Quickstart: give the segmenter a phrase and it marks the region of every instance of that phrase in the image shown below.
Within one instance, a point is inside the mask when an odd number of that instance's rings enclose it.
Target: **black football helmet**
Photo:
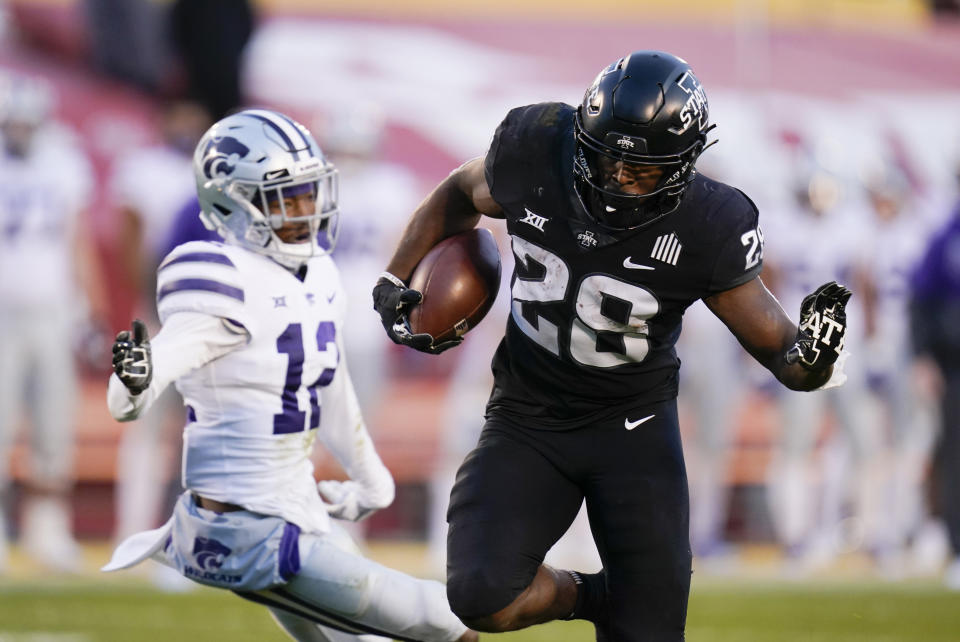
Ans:
[[[707,145],[706,134],[710,129],[707,98],[701,85],[686,61],[668,53],[656,51],[638,51],[611,64],[601,72],[587,91],[575,117],[575,134],[574,185],[584,208],[602,226],[616,230],[634,229],[648,225],[677,208],[684,192],[695,175],[694,164]],[[613,178],[614,172],[650,173],[650,166],[660,167],[663,173],[641,194],[623,190],[620,181]]]

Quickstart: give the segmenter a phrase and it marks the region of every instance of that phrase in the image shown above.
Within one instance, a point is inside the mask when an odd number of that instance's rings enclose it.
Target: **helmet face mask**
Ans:
[[[677,208],[684,192],[695,175],[694,164],[706,146],[706,134],[710,129],[705,93],[687,63],[676,57],[662,52],[641,51],[615,62],[602,71],[587,91],[575,117],[576,148],[574,162],[574,185],[584,208],[600,225],[615,230],[635,229],[649,225]]]
[[[268,256],[288,268],[295,269],[312,257],[330,253],[335,245],[339,228],[337,171],[321,151],[310,133],[302,126],[281,114],[267,110],[247,110],[227,117],[217,123],[203,136],[194,153],[194,166],[203,221],[208,228],[215,230],[227,241]]]

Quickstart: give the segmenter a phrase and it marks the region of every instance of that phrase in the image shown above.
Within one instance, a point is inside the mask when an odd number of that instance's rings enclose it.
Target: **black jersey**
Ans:
[[[684,309],[700,298],[740,285],[755,277],[761,269],[762,240],[756,207],[741,191],[698,174],[688,188],[677,210],[641,230],[614,233],[596,224],[585,211],[573,187],[574,109],[563,103],[544,103],[512,109],[498,128],[486,158],[485,173],[493,198],[503,208],[517,264],[511,280],[512,309],[506,332],[493,360],[495,384],[487,412],[508,411],[546,429],[571,429],[621,409],[676,397],[679,363],[675,349]]]

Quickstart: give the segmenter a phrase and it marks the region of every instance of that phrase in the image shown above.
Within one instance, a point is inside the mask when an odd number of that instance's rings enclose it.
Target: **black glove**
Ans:
[[[789,364],[799,363],[808,370],[818,372],[826,370],[835,362],[843,349],[846,326],[845,307],[852,294],[846,287],[832,281],[821,286],[813,293],[806,296],[801,303],[800,320],[796,343],[785,355],[785,361]]]
[[[149,386],[152,379],[152,364],[151,349],[145,324],[141,320],[137,319],[132,322],[132,337],[130,331],[125,330],[118,333],[112,346],[113,356],[113,368],[120,380],[132,394],[138,395]]]
[[[407,346],[419,351],[434,354],[438,354],[461,343],[463,338],[458,338],[435,345],[433,337],[427,333],[412,334],[407,316],[411,308],[420,303],[423,294],[419,291],[407,288],[400,279],[388,273],[384,273],[377,281],[373,290],[373,306],[381,318],[382,324],[391,340],[395,343]]]

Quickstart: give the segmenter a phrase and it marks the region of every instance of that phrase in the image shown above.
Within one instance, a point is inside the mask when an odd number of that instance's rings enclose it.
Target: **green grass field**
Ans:
[[[882,581],[860,571],[835,573],[801,581],[785,581],[765,572],[727,576],[695,572],[688,616],[687,639],[692,642],[952,642],[960,640],[960,594],[944,591],[937,578],[895,583]],[[164,593],[152,588],[143,569],[112,574],[98,573],[95,569],[107,559],[107,549],[103,547],[88,551],[85,573],[71,578],[48,578],[23,561],[0,581],[0,642],[194,642],[268,642],[288,639],[273,622],[265,609],[226,592],[201,587],[188,593]],[[509,634],[481,636],[485,639],[509,642],[569,642],[594,639],[592,627],[585,622],[559,622]],[[380,560],[399,567],[418,561],[393,545],[391,555],[377,550]]]
[[[960,640],[960,597],[928,584],[887,585],[877,586],[846,582],[820,586],[810,584],[745,582],[741,580],[713,580],[695,588],[691,597],[687,639],[696,642],[764,641],[769,642],[884,642],[905,641],[944,642]],[[165,594],[142,586],[73,582],[62,585],[25,585],[0,587],[0,642],[64,642],[201,641],[260,642],[287,639],[273,623],[265,609],[222,591],[201,589],[185,594]],[[494,637],[509,642],[566,642],[592,639],[592,628],[582,622],[562,622]]]

